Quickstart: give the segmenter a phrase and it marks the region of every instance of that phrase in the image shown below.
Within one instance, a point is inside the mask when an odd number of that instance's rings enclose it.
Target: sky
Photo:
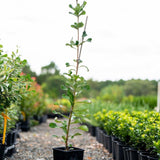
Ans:
[[[82,70],[80,72],[86,79],[93,78],[91,79],[100,81],[125,79],[124,80],[135,78],[155,80],[160,80],[160,1],[158,0],[107,0],[101,0],[97,1],[93,0],[87,0],[86,11],[88,16],[87,31],[88,37],[93,39],[91,43],[85,44],[83,49],[82,56],[83,63],[88,67],[90,71]],[[23,59],[27,59],[31,69],[39,74],[41,71],[41,67],[47,65],[52,61],[54,61],[63,74],[66,70],[65,63],[68,62],[72,63],[72,59],[75,59],[76,51],[64,45],[76,36],[76,31],[69,26],[77,20],[67,12],[71,11],[67,5],[71,4],[75,5],[75,0],[61,0],[57,1],[51,0],[1,0],[0,19],[0,44],[3,44],[5,52],[9,53],[16,50],[17,45],[19,48],[19,53]],[[86,18],[83,16],[82,21]]]

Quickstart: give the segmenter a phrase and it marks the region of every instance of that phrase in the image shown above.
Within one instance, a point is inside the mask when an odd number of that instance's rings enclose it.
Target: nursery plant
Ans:
[[[76,118],[76,114],[77,106],[76,108],[77,100],[76,102],[77,96],[79,96],[80,95],[83,89],[88,89],[88,86],[84,77],[80,75],[79,74],[79,69],[82,68],[86,68],[88,72],[88,70],[87,66],[83,65],[82,62],[81,58],[82,50],[84,43],[89,42],[93,39],[87,37],[86,29],[88,16],[86,18],[85,23],[84,23],[80,21],[80,17],[86,14],[86,12],[84,9],[87,3],[85,0],[81,5],[77,0],[74,7],[72,4],[69,4],[69,7],[72,11],[68,13],[72,15],[77,18],[76,19],[77,21],[72,24],[71,27],[72,28],[77,32],[77,36],[75,40],[72,38],[69,43],[65,44],[68,46],[74,49],[75,49],[76,55],[76,56],[77,57],[73,58],[73,62],[72,66],[71,64],[67,62],[65,66],[69,68],[68,73],[64,73],[64,76],[66,76],[66,81],[62,88],[67,93],[63,95],[63,98],[68,99],[70,103],[71,108],[69,114],[69,116],[65,116],[63,115],[66,119],[61,121],[56,119],[55,118],[55,123],[51,123],[48,125],[52,128],[61,128],[63,131],[64,135],[61,137],[65,144],[64,150],[68,151],[74,148],[71,146],[73,145],[69,144],[69,139],[80,135],[82,135],[78,132],[72,135],[70,135],[70,131],[71,127],[72,124],[80,122],[79,118]],[[73,129],[78,129],[82,130],[87,131],[87,126],[83,125]],[[61,125],[57,125],[58,122]],[[57,135],[54,136],[58,137]],[[83,29],[82,31],[80,30]],[[81,33],[81,38],[80,36]]]
[[[0,44],[0,159],[4,158],[6,148],[8,144],[6,146],[6,137],[9,132],[10,132],[11,128],[14,128],[16,121],[18,118],[19,108],[16,106],[19,104],[20,100],[22,97],[22,91],[25,90],[26,86],[26,81],[30,79],[28,78],[30,77],[21,75],[22,69],[25,65],[26,64],[26,60],[21,60],[20,56],[18,54],[18,50],[17,48],[16,52],[12,52],[10,56],[8,54],[4,54],[3,51],[3,45]]]

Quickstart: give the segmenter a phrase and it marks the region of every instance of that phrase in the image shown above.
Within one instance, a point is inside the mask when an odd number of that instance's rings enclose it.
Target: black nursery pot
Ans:
[[[147,152],[142,152],[138,151],[138,160],[148,160],[148,156],[151,155]]]
[[[129,154],[130,160],[138,160],[138,155],[137,150],[133,148],[129,148]]]
[[[124,160],[123,149],[123,144],[122,143],[117,141],[115,146],[116,148],[116,160]]]
[[[29,131],[30,129],[30,120],[28,119],[25,120],[27,121],[22,121],[21,124],[21,130],[24,131]]]
[[[115,160],[116,160],[116,146],[118,139],[119,138],[117,138],[113,136],[112,136],[111,140],[112,138],[112,158]]]
[[[129,147],[127,146],[122,147],[123,149],[123,154],[124,160],[130,160],[129,153]]]
[[[69,148],[71,149],[68,151],[65,150],[65,147],[59,147],[57,148],[53,148],[53,159],[56,160],[83,160],[83,158],[84,150],[79,148],[71,147],[74,149]]]
[[[91,125],[89,125],[89,128],[88,126],[90,134],[95,137],[96,135],[96,127]]]
[[[112,153],[112,141],[111,136],[107,135],[105,135],[106,145],[106,149],[108,149],[109,153]]]
[[[5,158],[5,152],[6,146],[1,144],[0,145],[0,160],[4,160]]]
[[[150,156],[147,156],[148,159],[146,160],[158,160],[160,159],[156,156],[154,157]]]

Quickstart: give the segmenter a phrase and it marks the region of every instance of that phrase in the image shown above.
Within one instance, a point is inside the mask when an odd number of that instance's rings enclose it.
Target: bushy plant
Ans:
[[[124,91],[122,86],[115,85],[111,85],[109,86],[108,86],[102,89],[102,91],[100,93],[100,98],[104,101],[108,101],[112,102],[119,103],[121,102],[124,95]]]
[[[0,112],[2,112],[5,108],[9,107],[12,102],[17,104],[21,97],[21,90],[25,88],[26,86],[25,80],[30,77],[20,75],[23,67],[25,66],[26,62],[26,60],[21,60],[19,56],[17,55],[18,53],[18,49],[15,54],[13,51],[10,57],[6,54],[2,54],[3,45],[0,45]]]
[[[30,82],[30,87],[24,95],[23,93],[22,99],[20,105],[20,110],[24,113],[26,118],[29,118],[33,116],[33,115],[42,116],[46,109],[45,96],[41,87],[36,81],[35,77],[32,77],[32,82]]]
[[[108,134],[113,135],[117,137],[122,141],[127,144],[139,150],[144,150],[148,151],[152,153],[156,151],[158,153],[159,153],[158,146],[158,141],[160,137],[160,114],[154,111],[149,111],[151,112],[145,111],[144,112],[138,111],[134,111],[130,112],[126,111],[117,112],[111,111],[107,112],[106,110],[101,111],[103,112],[98,112],[98,113],[94,115],[96,120],[100,127],[102,127]]]

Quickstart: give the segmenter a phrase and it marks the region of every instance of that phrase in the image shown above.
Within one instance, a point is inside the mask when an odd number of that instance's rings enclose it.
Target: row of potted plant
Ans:
[[[46,113],[46,95],[44,94],[42,89],[40,85],[36,82],[36,78],[34,77],[32,77],[32,82],[30,82],[30,88],[29,86],[27,94],[23,94],[22,97],[22,98],[19,104],[20,109],[22,117],[21,122],[21,128],[23,131],[27,131],[29,130],[31,125],[36,123],[35,121],[37,121],[37,125],[38,124],[46,121],[47,116]]]
[[[112,154],[114,159],[128,160],[145,159],[149,160],[152,159],[158,160],[160,152],[160,114],[154,111],[147,111],[143,112],[137,111],[128,112],[127,110],[119,112],[111,111],[107,112],[105,109],[101,112],[99,112],[95,114],[95,119],[99,125],[100,135],[104,135],[110,137],[110,145],[108,141],[107,140],[108,144],[106,146],[110,147],[111,143],[111,139],[112,141],[112,150],[111,148],[107,148]],[[100,142],[106,142],[106,138],[101,138]],[[122,156],[118,154],[123,153]]]
[[[28,130],[30,127],[29,121],[29,117],[32,117],[32,123],[34,119],[42,123],[47,118],[42,115],[45,113],[45,100],[43,92],[41,88],[37,83],[34,78],[31,79],[30,75],[26,75],[22,73],[22,68],[26,65],[27,61],[26,60],[22,60],[18,54],[18,49],[10,55],[3,53],[3,47],[4,46],[0,45],[0,159],[4,159],[5,156],[11,156],[15,150],[16,138],[18,134],[20,121],[21,123],[21,129]]]
[[[18,132],[18,124],[17,124],[19,109],[19,103],[22,97],[22,93],[25,93],[26,87],[26,83],[29,79],[29,77],[21,75],[22,68],[26,65],[26,60],[21,60],[18,54],[18,49],[9,56],[8,54],[4,54],[2,45],[0,45],[0,159],[3,160],[5,156],[11,156],[15,148],[16,140],[16,136]]]

